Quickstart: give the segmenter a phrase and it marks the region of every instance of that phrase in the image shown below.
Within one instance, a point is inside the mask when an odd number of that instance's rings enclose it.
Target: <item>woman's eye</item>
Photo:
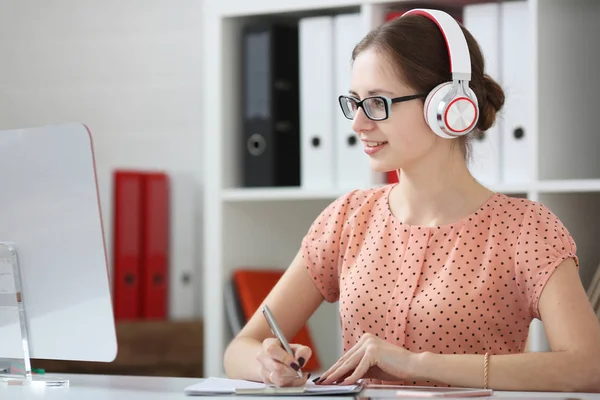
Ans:
[[[380,108],[384,108],[384,104],[383,100],[379,99],[374,99],[374,101],[373,102],[375,107]]]

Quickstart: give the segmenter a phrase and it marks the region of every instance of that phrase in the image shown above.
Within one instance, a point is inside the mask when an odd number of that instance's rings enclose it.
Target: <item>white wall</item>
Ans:
[[[112,198],[111,173],[114,167],[160,169],[169,172],[173,180],[171,265],[176,271],[192,273],[196,290],[176,288],[178,277],[172,277],[171,315],[177,319],[201,314],[200,294],[201,196],[202,173],[200,116],[201,112],[201,33],[202,0],[62,0],[46,1],[24,0],[3,0],[0,4],[0,130],[66,122],[83,122],[90,128],[93,135],[109,257],[112,261]]]

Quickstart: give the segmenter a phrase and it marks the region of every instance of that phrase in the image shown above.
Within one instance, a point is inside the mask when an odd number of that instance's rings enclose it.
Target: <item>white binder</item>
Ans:
[[[304,17],[299,21],[300,95],[301,178],[301,187],[307,189],[331,189],[334,184],[334,168],[335,162],[333,124],[334,107],[337,101],[333,89],[333,20],[331,16]]]
[[[504,184],[522,184],[529,183],[533,177],[531,121],[532,116],[530,82],[532,78],[532,60],[531,31],[529,15],[528,2],[521,0],[519,1],[502,3],[501,42],[503,88],[506,96],[502,124],[502,179]]]
[[[368,156],[364,152],[364,145],[352,128],[352,121],[344,117],[337,102],[334,112],[334,133],[336,161],[335,166],[335,174],[336,186],[342,190],[363,189],[371,187],[375,184],[376,175],[371,169]],[[357,13],[335,15],[333,23],[334,41],[334,60],[335,98],[341,94],[348,94],[351,81],[351,57],[353,49],[366,33],[366,29],[362,29],[363,21],[361,14]]]
[[[191,319],[197,316],[196,308],[198,299],[196,298],[198,279],[196,272],[197,258],[197,245],[198,240],[194,226],[198,225],[196,207],[198,200],[196,190],[197,186],[192,175],[182,171],[180,172],[171,172],[170,176],[172,197],[170,213],[172,217],[173,230],[172,237],[173,250],[170,255],[169,290],[169,319],[174,321]]]
[[[499,30],[500,20],[500,10],[501,4],[492,3],[466,5],[463,13],[463,24],[471,33],[480,45],[485,61],[485,72],[500,83],[500,34]],[[468,164],[471,174],[480,182],[485,185],[497,185],[500,181],[501,157],[501,133],[500,129],[501,123],[497,120],[495,124],[481,136],[474,136],[472,142],[472,157]]]

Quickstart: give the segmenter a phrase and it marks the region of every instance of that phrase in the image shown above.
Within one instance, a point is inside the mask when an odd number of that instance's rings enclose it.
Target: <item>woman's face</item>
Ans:
[[[364,143],[365,151],[369,156],[372,169],[379,172],[409,168],[418,161],[426,157],[435,144],[438,138],[426,124],[423,113],[423,98],[402,102],[392,104],[389,111],[389,119],[382,121],[375,121],[368,119],[362,108],[357,109],[353,122],[353,129]],[[368,49],[359,54],[354,61],[351,76],[350,95],[360,100],[372,95],[381,95],[390,98],[419,94],[402,81],[391,67],[385,57],[374,50]]]

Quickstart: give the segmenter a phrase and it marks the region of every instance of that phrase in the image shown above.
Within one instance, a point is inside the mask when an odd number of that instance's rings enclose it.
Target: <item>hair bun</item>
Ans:
[[[482,131],[488,130],[495,122],[497,112],[501,110],[505,101],[505,95],[503,90],[497,82],[488,75],[487,74],[483,76],[483,95],[479,102],[480,116],[477,124],[477,128]]]

